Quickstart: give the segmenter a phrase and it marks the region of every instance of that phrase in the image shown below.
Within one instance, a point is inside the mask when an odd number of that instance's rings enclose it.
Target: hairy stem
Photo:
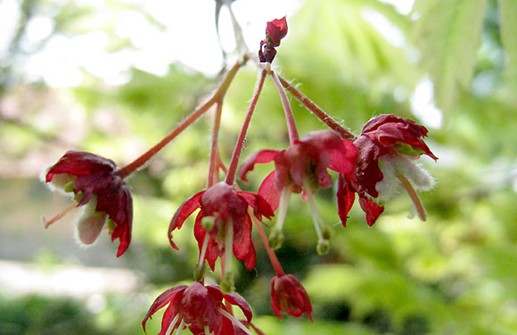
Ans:
[[[279,76],[278,78],[284,87],[300,102],[312,113],[317,117],[331,129],[337,132],[342,138],[350,140],[355,140],[356,136],[342,126],[322,109],[295,87],[291,85],[288,81],[283,78]]]
[[[287,125],[290,142],[292,144],[297,141],[299,137],[295,121],[293,112],[287,96],[285,92],[284,88],[280,82],[279,78],[275,72],[271,71],[269,73],[277,90],[280,97],[281,101],[283,107]]]
[[[258,220],[255,216],[250,213],[251,218],[257,230],[272,265],[277,276],[282,276],[285,274],[283,269],[273,249],[269,245],[269,241],[267,236],[262,226],[262,222]]]
[[[245,60],[236,63],[229,71],[221,82],[216,90],[208,100],[200,106],[195,109],[189,116],[183,120],[168,134],[159,142],[132,162],[118,170],[117,173],[120,177],[124,178],[140,168],[144,165],[156,154],[172,141],[175,137],[192,124],[210,108],[214,104],[220,101],[227,91],[236,74],[240,68],[248,59],[243,59]]]
[[[252,116],[257,104],[260,93],[261,93],[267,72],[266,70],[262,70],[260,77],[258,81],[244,121],[238,138],[234,149],[230,163],[226,177],[226,183],[231,186],[234,182],[238,163],[242,150],[247,132]]]

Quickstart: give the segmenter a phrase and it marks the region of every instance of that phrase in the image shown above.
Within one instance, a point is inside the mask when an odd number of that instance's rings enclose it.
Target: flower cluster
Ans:
[[[283,226],[286,221],[291,194],[298,194],[308,204],[318,240],[316,250],[321,255],[329,251],[330,243],[330,228],[321,218],[316,205],[315,194],[320,190],[336,187],[337,215],[345,227],[357,195],[360,207],[365,212],[367,225],[373,225],[383,212],[385,202],[402,189],[407,192],[420,219],[425,220],[426,212],[417,192],[429,190],[433,185],[432,177],[415,161],[423,155],[438,160],[424,141],[428,133],[427,129],[411,120],[392,115],[380,115],[372,118],[364,126],[358,137],[344,128],[314,103],[270,68],[281,41],[288,32],[286,17],[266,23],[266,38],[261,41],[258,60],[260,75],[228,165],[224,164],[218,148],[219,121],[214,122],[206,187],[183,202],[172,217],[168,230],[169,243],[174,250],[178,249],[173,235],[184,226],[196,211],[192,230],[199,249],[198,261],[193,270],[194,280],[192,284],[175,286],[161,293],[154,302],[141,323],[145,331],[148,320],[159,310],[165,308],[159,334],[166,335],[188,329],[194,334],[238,335],[255,333],[263,334],[252,322],[252,309],[242,296],[234,292],[232,261],[234,257],[243,263],[247,270],[254,270],[257,260],[254,232],[258,234],[275,273],[270,280],[270,301],[272,312],[281,319],[284,313],[296,317],[304,315],[312,320],[312,303],[302,284],[294,275],[285,273],[275,251],[283,242]],[[47,227],[76,207],[85,207],[84,213],[77,226],[79,239],[82,243],[91,244],[97,239],[103,227],[107,226],[112,240],[119,239],[117,257],[125,253],[131,241],[132,214],[132,196],[124,179],[137,171],[177,136],[215,105],[216,120],[221,119],[223,99],[238,70],[251,57],[247,55],[229,70],[211,97],[197,108],[162,140],[128,165],[118,168],[113,161],[87,152],[69,151],[45,172],[45,182],[56,186],[73,195],[73,204],[46,223]],[[283,150],[260,149],[241,163],[240,158],[250,123],[265,81],[268,77],[272,80],[282,103],[290,144]],[[314,131],[300,138],[286,92],[291,94],[330,129]],[[237,178],[246,183],[249,174],[257,164],[273,163],[274,167],[261,183],[256,192],[242,190]],[[219,285],[207,285],[208,278],[221,278]],[[235,316],[232,306],[245,317],[241,319]],[[274,218],[276,224],[269,226],[264,220]]]

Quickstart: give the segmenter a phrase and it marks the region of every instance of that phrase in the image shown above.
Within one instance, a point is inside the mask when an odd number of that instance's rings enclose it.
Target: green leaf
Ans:
[[[435,97],[437,104],[446,113],[452,110],[462,89],[468,89],[473,73],[477,58],[477,52],[481,42],[481,31],[486,4],[486,0],[440,0],[434,1],[416,0],[413,10],[413,16],[418,17],[415,26],[413,38],[421,53],[421,62],[429,69],[431,78],[434,84]]]
[[[513,0],[499,0],[501,28],[501,38],[504,49],[505,59],[505,67],[504,74],[506,82],[509,86],[509,90],[514,92],[517,87],[517,33],[516,35],[517,27],[517,1]],[[517,103],[517,99],[513,93],[512,96],[515,103]]]

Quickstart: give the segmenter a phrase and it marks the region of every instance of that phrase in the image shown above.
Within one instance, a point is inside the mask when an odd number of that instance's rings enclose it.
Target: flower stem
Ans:
[[[238,163],[242,150],[247,132],[252,116],[257,104],[260,93],[261,93],[267,72],[266,70],[262,70],[260,77],[258,81],[244,121],[232,155],[225,181],[228,185],[232,185],[234,182]]]
[[[247,57],[241,61],[236,62],[223,79],[216,90],[208,100],[198,107],[188,116],[183,120],[168,134],[159,142],[152,147],[147,151],[132,162],[118,170],[117,173],[120,177],[125,178],[144,165],[156,154],[174,139],[178,135],[197,120],[201,116],[214,104],[221,100],[224,96],[239,69],[247,61]]]
[[[265,232],[262,227],[262,222],[257,219],[251,212],[250,216],[256,228],[263,243],[265,249],[270,259],[272,265],[277,276],[281,276],[285,275],[284,271],[273,249],[269,245],[269,240]]]
[[[209,163],[209,170],[207,180],[207,189],[212,186],[219,181],[217,177],[218,177],[220,157],[219,158],[218,139],[219,131],[222,112],[222,102],[218,102],[216,106],[216,111],[214,119],[214,123],[212,131],[211,145]]]
[[[295,87],[291,85],[288,81],[283,78],[279,76],[278,77],[283,86],[300,102],[312,113],[317,117],[330,128],[338,133],[342,138],[350,140],[355,140],[356,136],[342,126],[322,109]]]
[[[293,144],[299,139],[299,137],[295,121],[293,112],[287,96],[283,87],[280,82],[279,78],[275,72],[271,70],[269,73],[277,90],[280,97],[284,112],[287,124],[290,143]]]

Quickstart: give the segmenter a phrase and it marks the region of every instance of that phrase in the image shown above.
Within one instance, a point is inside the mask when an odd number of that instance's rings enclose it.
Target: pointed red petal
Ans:
[[[264,179],[259,188],[258,193],[264,199],[268,202],[272,210],[274,211],[278,208],[280,199],[281,191],[277,186],[276,179],[276,171],[273,171]]]
[[[252,317],[252,311],[250,306],[246,300],[243,297],[236,293],[230,293],[228,294],[224,294],[224,298],[229,302],[234,305],[238,306],[243,312],[248,322],[251,321]]]
[[[272,161],[279,151],[277,150],[262,150],[256,152],[249,157],[241,166],[239,172],[239,176],[242,181],[246,182],[248,181],[246,176],[248,172],[253,170],[255,164],[268,163]]]
[[[377,204],[372,201],[369,200],[364,197],[360,196],[359,198],[359,202],[361,207],[365,213],[366,215],[366,220],[368,225],[370,226],[374,225],[379,216],[383,213],[384,209],[384,207]]]
[[[338,184],[337,196],[338,214],[341,221],[343,227],[346,227],[346,223],[348,218],[348,215],[353,205],[355,198],[355,192],[351,188],[345,177],[343,175],[339,175]]]
[[[201,191],[190,198],[181,205],[176,212],[170,223],[168,231],[169,242],[174,249],[179,250],[175,244],[172,240],[172,231],[176,229],[180,229],[185,221],[194,211],[200,207],[200,200],[205,191]]]
[[[187,285],[180,285],[165,291],[158,296],[153,303],[142,321],[142,326],[145,333],[146,329],[146,323],[149,318],[151,318],[154,313],[158,310],[162,308],[166,305],[172,302],[175,297],[177,293],[187,288]],[[170,308],[172,307],[172,303],[169,307]],[[165,314],[164,317],[165,319]]]

